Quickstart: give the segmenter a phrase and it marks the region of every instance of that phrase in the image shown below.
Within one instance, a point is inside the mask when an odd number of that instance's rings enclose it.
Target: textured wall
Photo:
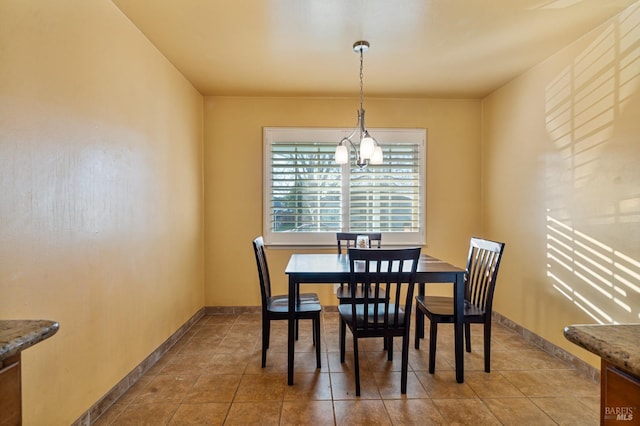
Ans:
[[[609,323],[640,322],[640,120],[640,5],[635,5],[491,95],[484,102],[483,170],[483,230],[507,243],[495,308],[514,321],[598,366],[598,359],[565,340],[562,334],[563,326],[576,323]]]
[[[50,319],[60,321],[58,334],[23,353],[23,407],[25,424],[70,424],[203,306],[202,155],[202,98],[110,1],[0,1],[0,319]]]
[[[206,97],[205,102],[205,212],[206,269],[205,305],[213,306],[260,305],[260,297],[255,261],[251,244],[253,238],[262,233],[263,149],[262,128],[271,126],[348,127],[355,125],[358,99]],[[480,100],[414,100],[365,98],[368,128],[427,128],[427,246],[424,251],[464,266],[470,236],[480,233]],[[268,250],[271,278],[276,292],[287,292],[284,271],[291,249]],[[305,286],[320,293],[322,304],[337,305],[331,286]]]

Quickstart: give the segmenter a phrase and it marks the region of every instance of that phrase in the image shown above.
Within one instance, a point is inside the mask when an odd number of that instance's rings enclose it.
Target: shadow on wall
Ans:
[[[640,4],[628,9],[615,20],[546,87],[546,128],[553,144],[553,153],[546,159],[547,243],[547,274],[549,284],[598,323],[640,322],[640,89]]]

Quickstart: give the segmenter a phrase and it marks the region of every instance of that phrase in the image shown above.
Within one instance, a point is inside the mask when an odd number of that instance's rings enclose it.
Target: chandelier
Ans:
[[[367,51],[369,47],[368,41],[358,41],[353,44],[353,51],[360,54],[360,108],[358,113],[356,126],[349,136],[345,137],[338,143],[335,154],[335,162],[338,164],[347,164],[349,161],[349,147],[353,148],[356,154],[356,165],[361,169],[370,164],[382,164],[383,160],[382,149],[366,129],[365,122],[365,112],[363,108],[363,53]],[[355,145],[352,138],[358,133],[359,147]]]

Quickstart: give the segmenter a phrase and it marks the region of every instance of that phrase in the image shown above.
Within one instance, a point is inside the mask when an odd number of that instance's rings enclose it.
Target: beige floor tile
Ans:
[[[594,412],[599,413],[600,407],[600,396],[587,396],[585,397],[576,397],[576,399],[586,406],[591,410]]]
[[[473,371],[465,374],[465,383],[469,385],[474,392],[481,398],[500,397],[523,397],[524,395],[499,372],[496,371],[489,373],[482,371]]]
[[[182,403],[167,425],[175,426],[182,425],[223,425],[229,409],[230,403],[213,403]]]
[[[214,355],[213,351],[200,351],[198,352],[182,352],[175,356],[171,362],[167,363],[159,374],[166,375],[198,375],[208,368]]]
[[[277,401],[267,402],[264,401],[260,402],[232,402],[224,424],[232,426],[235,425],[243,426],[248,425],[278,425],[280,420],[280,416],[282,405],[282,401]]]
[[[119,401],[115,403],[92,424],[95,426],[103,426],[112,424],[119,415],[127,408],[128,404],[124,404]]]
[[[539,426],[552,425],[556,424],[545,412],[541,410],[527,398],[521,397],[519,398],[491,398],[483,399],[483,401],[503,425],[510,426],[533,425]]]
[[[282,408],[280,420],[280,425],[335,425],[333,409],[333,405],[330,400],[326,401],[285,401],[282,404]]]
[[[164,402],[155,402],[129,405],[121,414],[117,416],[111,424],[121,426],[155,426],[167,423],[179,407],[180,403],[162,401]]]
[[[354,425],[390,425],[391,421],[387,413],[386,409],[382,400],[354,400],[352,401],[334,401],[334,407],[336,419],[336,425],[343,425],[347,426]]]
[[[388,353],[380,347],[378,350],[365,352],[361,352],[362,356],[366,359],[370,369],[375,372],[401,371],[402,365],[402,348],[394,348],[393,355],[392,353],[393,358],[390,362],[388,359]]]
[[[231,335],[227,334],[217,346],[215,347],[214,352],[217,353],[228,353],[249,352],[253,352],[254,348],[259,343],[260,339],[250,336],[243,336]]]
[[[247,323],[255,325],[256,324],[261,324],[261,315],[260,311],[255,313],[243,313],[238,315],[236,321],[237,324]]]
[[[223,341],[224,337],[214,337],[216,338],[204,339],[192,339],[184,345],[180,352],[181,355],[185,355],[189,354],[203,352],[207,354],[212,354],[219,345]]]
[[[499,351],[501,350],[492,351],[491,358],[491,366],[492,370],[520,370],[543,369],[569,369],[569,366],[557,358],[539,349],[531,349],[527,350],[513,350]]]
[[[597,425],[599,412],[599,386],[556,358],[524,341],[521,336],[498,324],[493,324],[492,373],[485,373],[482,346],[482,328],[472,326],[472,353],[465,353],[465,384],[456,383],[454,368],[453,328],[448,324],[439,328],[436,374],[428,374],[428,338],[423,340],[421,350],[413,349],[413,330],[411,335],[407,395],[400,394],[401,339],[394,339],[394,359],[389,363],[380,338],[360,340],[361,397],[356,397],[351,333],[347,333],[347,351],[345,363],[339,363],[338,338],[338,317],[336,313],[325,313],[321,326],[322,369],[317,369],[310,321],[301,322],[300,337],[295,346],[295,384],[287,387],[287,321],[273,321],[266,368],[261,368],[261,314],[225,314],[205,316],[168,350],[164,357],[144,375],[96,421],[95,425],[266,424],[411,424],[436,425],[528,424]]]
[[[475,426],[494,425],[500,425],[500,421],[495,416],[480,399],[439,399],[433,401],[443,417],[445,425],[471,425]]]
[[[151,403],[161,401],[174,402],[181,403],[197,379],[198,375],[159,375],[154,377],[150,383],[141,391],[132,404],[140,404]]]
[[[241,352],[237,353],[214,353],[211,358],[209,364],[205,370],[205,372],[214,373],[243,374],[247,368],[251,358],[251,354],[247,352]]]
[[[429,360],[428,341],[426,341],[426,346],[419,350],[414,349],[411,345],[409,352],[409,365],[413,371],[422,371],[427,372],[429,364],[428,365]],[[447,359],[441,356],[436,356],[435,371],[451,371],[455,369],[447,360]]]
[[[299,373],[295,375],[295,381],[294,385],[285,387],[284,401],[297,400],[332,400],[330,373],[318,373]]]
[[[287,373],[287,352],[283,352],[273,351],[270,349],[267,350],[266,360],[266,364],[264,368],[261,367],[262,357],[261,347],[259,343],[254,352],[250,354],[246,366],[245,374],[283,373]],[[296,357],[295,361],[297,361],[297,357]],[[297,362],[296,363],[297,368]]]
[[[241,316],[230,328],[227,335],[250,336],[256,338],[261,337],[262,333],[262,327],[256,325],[260,323],[250,322],[241,322],[241,318],[244,316]]]
[[[394,399],[390,400],[383,400],[391,421],[395,425],[422,425],[426,426],[435,425],[444,425],[444,419],[433,402],[429,399]]]
[[[202,318],[207,320],[204,324],[209,325],[230,325],[236,322],[239,316],[238,314],[216,314],[212,315],[207,315]]]
[[[345,359],[344,363],[340,363],[340,356],[339,352],[328,352],[328,366],[330,372],[353,373],[354,369],[354,353],[351,351],[347,351],[345,354]],[[372,367],[370,364],[369,360],[366,356],[361,354],[359,358],[359,366],[360,372],[372,371]]]
[[[282,401],[284,394],[287,381],[286,374],[276,374],[248,375],[246,374],[242,376],[234,401],[244,402],[247,401]]]
[[[376,382],[373,375],[369,373],[360,373],[360,384],[361,394],[358,398],[355,393],[355,376],[351,373],[330,373],[333,399],[335,400],[356,399],[380,399],[380,393]]]
[[[240,382],[242,375],[218,374],[202,374],[196,381],[193,386],[184,398],[184,403],[198,403],[221,402],[231,402],[234,398]]]
[[[417,372],[416,375],[424,387],[429,397],[433,399],[469,398],[477,398],[477,395],[467,383],[456,383],[455,371],[447,371],[443,372],[436,372],[434,375],[427,372]]]
[[[599,395],[600,390],[598,385],[591,381],[578,375],[572,370],[531,370],[529,371],[505,371],[501,372],[504,377],[521,391],[525,396],[536,397],[587,396],[592,396]]]
[[[175,357],[179,355],[179,350],[174,350],[177,345],[173,345],[175,346],[168,352],[154,365],[145,373],[145,376],[154,376],[161,373],[165,366],[174,362]]]
[[[152,381],[156,377],[155,376],[148,375],[150,376],[143,376],[120,397],[117,402],[124,405],[128,405],[137,398],[140,394]]]
[[[596,407],[583,404],[579,399],[568,397],[550,397],[548,398],[531,398],[531,401],[543,411],[559,425],[582,425],[586,426],[591,425],[595,426],[599,424],[599,399]]]
[[[386,372],[374,373],[374,377],[376,381],[382,399],[418,398],[426,398],[428,395],[421,383],[413,372],[408,372],[407,377],[407,392],[403,395],[401,392],[401,371],[390,371]]]

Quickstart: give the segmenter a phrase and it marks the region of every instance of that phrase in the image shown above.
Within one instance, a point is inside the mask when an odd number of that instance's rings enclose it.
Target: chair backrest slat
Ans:
[[[359,236],[367,236],[369,240],[369,247],[373,247],[380,248],[381,244],[382,234],[378,232],[377,233],[367,232],[356,233],[346,232],[337,232],[336,235],[337,242],[338,254],[346,253],[349,248],[355,248],[358,235]]]
[[[271,297],[271,291],[270,278],[264,244],[262,236],[254,238],[253,243],[254,251],[257,265],[261,291],[262,305],[263,309],[266,308],[268,299]]]
[[[505,244],[498,242],[473,237],[471,240],[467,264],[465,279],[465,297],[468,302],[478,307],[484,312],[490,311],[499,267]]]
[[[349,248],[351,303],[353,327],[359,327],[365,334],[369,332],[373,333],[393,330],[397,331],[409,326],[416,272],[420,254],[420,248],[396,249],[381,249],[377,250],[367,249]],[[357,283],[373,289],[371,293],[365,291],[362,299],[356,301]],[[379,296],[382,289],[386,293],[386,298],[381,300]],[[363,321],[358,321],[358,317],[363,318]]]

